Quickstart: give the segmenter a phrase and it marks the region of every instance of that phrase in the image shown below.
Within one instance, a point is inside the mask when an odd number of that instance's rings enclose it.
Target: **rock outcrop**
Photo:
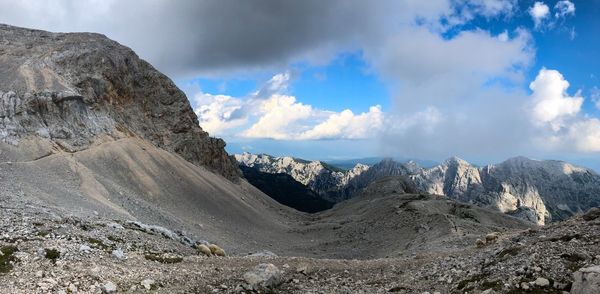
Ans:
[[[290,157],[276,157],[264,154],[257,155],[248,153],[244,153],[235,155],[236,160],[243,166],[255,168],[261,172],[276,174],[279,173],[286,173],[315,192],[328,201],[335,202],[346,199],[339,193],[354,178],[363,173],[369,169],[368,165],[358,164],[353,168],[349,170],[340,169],[319,161],[311,161]]]
[[[198,126],[198,121],[184,93],[167,77],[142,60],[130,49],[100,34],[86,33],[53,33],[0,25],[0,142],[16,146],[32,137],[36,138],[38,148],[30,148],[34,144],[28,143],[29,151],[25,159],[35,159],[57,150],[71,152],[85,149],[99,141],[124,137],[136,136],[144,139],[165,150],[177,153],[188,161],[215,171],[230,179],[235,179],[240,175],[236,163],[224,150],[225,144],[223,140],[211,137]]]

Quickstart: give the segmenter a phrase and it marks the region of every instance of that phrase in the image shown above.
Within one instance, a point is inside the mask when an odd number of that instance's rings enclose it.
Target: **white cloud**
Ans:
[[[574,3],[568,0],[560,0],[562,1],[558,1],[554,7],[556,11],[555,16],[557,18],[575,15],[575,9],[576,11],[575,5]]]
[[[566,136],[562,140],[564,145],[570,146],[574,146],[575,150],[581,152],[600,152],[600,120],[593,118],[582,119],[575,122],[569,126]]]
[[[236,117],[235,113],[241,109],[244,103],[239,99],[230,96],[222,95],[214,95],[203,93],[198,93],[194,98],[194,104],[198,106],[194,108],[194,111],[198,117],[200,124],[203,129],[211,134],[222,134],[225,130],[241,126],[246,123],[247,119],[244,117]]]
[[[380,106],[372,106],[368,112],[355,115],[351,110],[347,109],[339,113],[332,113],[327,120],[317,125],[313,128],[302,133],[299,137],[301,139],[335,139],[339,138],[348,139],[364,139],[373,137],[373,132],[376,132],[382,128],[384,116]]]
[[[286,94],[291,78],[291,74],[287,72],[275,75],[258,90],[245,97],[238,98],[225,95],[214,95],[200,92],[193,96],[194,108],[200,122],[200,126],[214,136],[218,136],[283,140],[313,140],[336,139],[362,139],[371,138],[377,135],[383,124],[384,115],[380,106],[372,106],[368,112],[355,114],[349,109],[338,112],[324,110],[315,108],[297,101],[295,97]]]
[[[550,70],[542,68],[534,81],[530,84],[530,88],[533,92],[532,97],[534,105],[532,115],[535,123],[540,124],[544,124],[549,123],[553,129],[557,129],[561,127],[564,118],[573,116],[579,113],[584,99],[579,92],[573,96],[569,96],[566,92],[570,85],[568,81],[566,81],[561,73],[555,70]]]
[[[296,139],[295,137],[299,131],[300,126],[295,123],[301,120],[310,118],[313,112],[312,106],[296,102],[295,96],[275,95],[263,102],[261,109],[262,115],[255,124],[241,134],[241,136],[249,138],[266,138],[280,140]]]
[[[533,92],[532,96],[534,105],[532,115],[535,123],[550,123],[554,129],[559,128],[563,118],[576,115],[580,110],[584,100],[579,91],[574,96],[570,96],[566,93],[569,86],[569,82],[565,80],[562,74],[556,70],[551,70],[542,68],[533,82],[528,86]]]
[[[581,113],[584,100],[579,90],[573,97],[567,94],[569,83],[560,72],[543,68],[530,86],[533,92],[531,96],[532,103],[532,117],[537,128],[538,135],[534,139],[539,150],[547,150],[588,153],[593,152],[600,152],[600,120]],[[597,99],[592,89],[592,100]]]
[[[529,8],[529,12],[534,22],[536,28],[539,28],[542,24],[545,19],[549,17],[550,11],[549,7],[543,2],[535,2],[533,7]]]

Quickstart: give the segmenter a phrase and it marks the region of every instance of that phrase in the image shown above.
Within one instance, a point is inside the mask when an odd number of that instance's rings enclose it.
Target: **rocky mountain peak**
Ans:
[[[151,142],[160,148],[177,153],[188,161],[215,171],[230,179],[237,179],[240,170],[224,150],[225,144],[223,140],[211,137],[199,127],[198,121],[184,93],[167,77],[142,60],[130,49],[100,34],[84,33],[55,33],[0,25],[0,141],[17,147],[24,140],[34,140],[38,147],[22,152],[21,156],[32,159],[55,152],[74,152],[86,149],[99,141],[120,139],[126,137],[138,137]]]

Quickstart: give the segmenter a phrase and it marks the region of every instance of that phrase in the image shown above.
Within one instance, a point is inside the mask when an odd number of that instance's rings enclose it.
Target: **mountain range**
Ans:
[[[55,33],[0,24],[0,239],[0,293],[136,293],[153,291],[157,293],[436,293],[493,292],[517,293],[524,288],[541,293],[585,288],[600,254],[600,212],[592,209],[585,215],[542,227],[536,224],[564,219],[598,204],[598,175],[590,170],[557,161],[538,161],[518,157],[497,165],[475,167],[456,157],[426,169],[413,162],[400,163],[387,159],[371,166],[358,164],[347,170],[321,162],[247,154],[229,156],[222,139],[214,138],[202,129],[185,94],[167,77],[126,47],[98,33]]]
[[[263,172],[287,173],[319,194],[325,199],[338,202],[350,198],[376,180],[389,176],[404,176],[411,180],[420,192],[445,196],[462,202],[495,209],[538,224],[562,220],[600,205],[600,176],[592,170],[559,161],[545,160],[536,160],[520,157],[511,158],[501,163],[477,167],[455,156],[433,167],[425,168],[412,161],[400,163],[390,159],[385,159],[371,166],[360,164],[349,170],[341,170],[318,161],[307,161],[290,157],[274,157],[266,155],[254,155],[247,153],[235,156],[241,165],[255,168]]]

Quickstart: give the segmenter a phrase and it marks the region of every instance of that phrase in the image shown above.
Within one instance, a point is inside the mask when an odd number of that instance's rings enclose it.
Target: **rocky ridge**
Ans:
[[[538,224],[544,224],[548,222],[562,220],[600,205],[600,176],[592,170],[560,161],[548,160],[535,160],[522,157],[515,157],[498,164],[477,167],[455,156],[431,168],[424,168],[412,161],[401,163],[387,158],[372,166],[357,165],[353,170],[347,172],[343,178],[339,173],[334,185],[324,185],[327,189],[320,188],[322,183],[326,183],[337,173],[323,167],[318,161],[309,162],[289,157],[276,158],[266,155],[243,154],[235,156],[241,164],[257,168],[264,172],[279,173],[287,173],[312,189],[320,189],[322,197],[338,202],[355,196],[374,181],[389,176],[404,176],[412,180],[417,190],[430,194],[443,195],[460,201],[498,210]]]
[[[285,173],[291,176],[297,181],[305,185],[320,195],[326,200],[336,202],[341,200],[338,192],[346,186],[351,180],[369,169],[368,165],[358,164],[349,170],[343,170],[326,164],[320,161],[310,161],[289,157],[275,157],[265,154],[258,155],[247,153],[234,155],[239,164],[245,166],[255,168],[262,172],[271,173]]]
[[[32,160],[60,151],[73,152],[85,149],[99,142],[134,136],[147,140],[159,147],[178,154],[190,162],[213,170],[230,179],[235,179],[240,175],[235,161],[224,151],[225,141],[211,137],[199,127],[198,121],[184,93],[167,77],[142,60],[130,49],[99,34],[87,33],[55,33],[14,27],[0,24],[0,141],[14,146],[23,146],[19,155],[11,160]]]

